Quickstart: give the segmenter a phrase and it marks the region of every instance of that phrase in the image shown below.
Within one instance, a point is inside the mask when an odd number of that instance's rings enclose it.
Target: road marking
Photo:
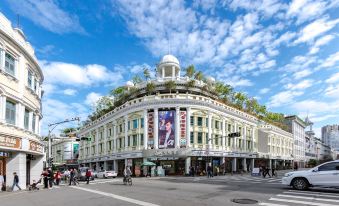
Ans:
[[[331,195],[321,194],[315,193],[317,194],[311,193],[296,192],[284,192],[282,193],[291,194],[305,195],[312,196],[316,196],[329,197],[338,198],[339,196],[339,195]]]
[[[72,187],[72,188],[81,190],[98,194],[105,196],[112,197],[112,198],[128,202],[133,203],[138,205],[147,206],[159,206],[159,205],[151,203],[138,200],[113,194],[112,193],[108,193],[100,191],[90,189],[86,188],[78,187]]]
[[[336,193],[332,193],[320,192],[306,191],[297,191],[301,193],[317,194],[327,194],[332,195]],[[287,190],[290,192],[296,192],[296,190]]]
[[[337,204],[333,205],[334,204],[328,204],[316,202],[298,201],[300,200],[283,199],[277,198],[270,198],[269,200],[273,201],[288,202],[300,204],[314,205],[317,206],[337,206]]]
[[[310,197],[299,196],[293,195],[279,195],[281,194],[277,195],[277,196],[282,197],[292,198],[303,199],[320,201],[335,202],[339,202],[339,200],[329,199],[320,198]]]
[[[259,203],[259,205],[270,206],[287,206],[289,205],[275,204],[271,203],[267,203],[261,202],[263,203]]]

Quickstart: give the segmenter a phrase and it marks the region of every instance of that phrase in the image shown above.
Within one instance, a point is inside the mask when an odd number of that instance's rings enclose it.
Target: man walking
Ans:
[[[54,176],[52,171],[51,168],[48,168],[48,178],[50,190],[53,186],[53,184]]]
[[[14,191],[14,187],[17,186],[19,189],[20,191],[21,189],[19,185],[18,186],[19,180],[19,178],[16,172],[13,173],[14,177],[12,188],[12,191]]]
[[[207,170],[208,178],[213,177],[212,170],[212,169],[211,165],[208,165]]]
[[[91,171],[88,169],[86,169],[86,180],[88,185],[89,183],[89,182],[91,175]]]

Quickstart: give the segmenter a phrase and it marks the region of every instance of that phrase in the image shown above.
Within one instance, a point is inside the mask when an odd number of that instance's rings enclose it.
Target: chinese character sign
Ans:
[[[159,111],[159,118],[158,116],[159,126],[158,130],[159,138],[159,149],[166,148],[174,148],[175,146],[175,110],[172,110],[168,111]]]
[[[180,147],[185,147],[186,145],[186,111],[180,111]]]
[[[148,115],[148,131],[147,129],[148,137],[148,147],[152,148],[154,145],[154,112],[149,112]]]

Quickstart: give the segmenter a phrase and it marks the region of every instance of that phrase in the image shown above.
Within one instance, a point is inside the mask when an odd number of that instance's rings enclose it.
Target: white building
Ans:
[[[77,142],[75,138],[63,138],[59,140],[53,140],[51,147],[51,155],[53,158],[53,165],[57,166],[61,166],[65,164],[68,165],[76,165],[78,164],[77,159],[78,161],[79,151],[79,142]]]
[[[43,146],[40,140],[40,122],[42,117],[41,110],[41,99],[42,93],[41,86],[44,77],[36,59],[33,48],[26,40],[26,38],[21,30],[16,28],[12,29],[11,22],[0,12],[0,173],[6,175],[6,185],[11,186],[13,182],[13,172],[18,173],[20,188],[26,188],[26,184],[32,183],[32,180],[39,179],[43,167],[44,155]]]
[[[296,115],[291,115],[293,116],[289,116],[285,117],[285,121],[288,126],[290,131],[293,135],[294,141],[294,147],[293,151],[294,161],[295,164],[298,164],[298,167],[301,168],[305,167],[306,156],[305,155],[305,133],[306,123]]]
[[[282,167],[285,163],[291,166],[292,160],[291,154],[293,146],[292,134],[271,125],[265,124],[254,116],[229,106],[219,101],[213,93],[205,89],[208,83],[179,76],[181,69],[178,59],[171,55],[165,55],[157,67],[157,78],[135,85],[128,83],[130,98],[120,106],[86,125],[79,131],[81,137],[91,137],[90,141],[82,141],[80,145],[79,162],[96,170],[100,168],[116,170],[121,175],[125,165],[132,166],[132,171],[136,176],[141,174],[141,164],[146,161],[152,161],[166,170],[166,174],[183,174],[188,172],[190,166],[195,167],[198,173],[206,169],[206,165],[219,166],[228,171],[250,170],[263,164],[269,166],[273,164]],[[257,133],[262,130],[266,135],[262,143]],[[240,137],[229,137],[230,133],[240,132]],[[168,88],[168,83],[174,83],[174,87]],[[209,83],[213,85],[213,79],[209,78]],[[261,149],[260,144],[266,145]]]
[[[339,125],[329,125],[322,127],[322,131],[321,129],[322,135],[322,141],[327,145],[331,147],[331,149],[339,151]]]

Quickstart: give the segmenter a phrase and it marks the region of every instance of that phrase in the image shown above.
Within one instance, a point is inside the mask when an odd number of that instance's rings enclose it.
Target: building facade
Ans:
[[[298,165],[299,169],[305,167],[306,158],[305,153],[305,133],[306,123],[296,115],[291,115],[293,116],[286,116],[285,118],[285,122],[287,126],[288,124],[289,130],[293,135],[294,141],[294,147],[293,151],[294,163]]]
[[[339,151],[339,125],[329,125],[322,127],[321,133],[322,137],[322,141],[327,145],[331,147],[331,149]]]
[[[53,165],[57,166],[70,165],[78,165],[78,162],[77,162],[79,154],[79,142],[77,142],[75,138],[64,138],[62,139],[53,141],[51,146],[52,152],[51,152],[53,159]]]
[[[291,164],[291,152],[293,145],[292,134],[267,124],[251,115],[224,104],[217,100],[213,94],[203,89],[206,83],[196,80],[194,85],[187,86],[192,80],[187,77],[180,77],[180,63],[173,55],[165,55],[157,67],[157,75],[156,79],[134,85],[129,82],[126,87],[139,91],[138,95],[96,120],[89,123],[82,128],[79,135],[83,137],[89,137],[89,141],[80,141],[79,163],[97,170],[104,169],[113,169],[121,175],[125,166],[131,166],[134,174],[138,176],[143,172],[141,166],[143,162],[152,161],[162,168],[166,174],[187,174],[191,165],[198,174],[203,174],[207,165],[211,164],[213,168],[217,167],[227,172],[245,170],[250,170],[255,167],[272,164],[283,164],[284,160]],[[266,147],[262,151],[260,146],[259,130],[268,135],[265,140]],[[175,89],[169,89],[166,85],[169,80],[175,83]],[[154,91],[150,93],[147,89],[150,84],[154,84]],[[234,136],[228,134],[237,133],[240,135]]]
[[[11,186],[13,182],[13,172],[18,173],[20,188],[26,188],[26,185],[39,178],[43,167],[44,156],[43,145],[40,140],[40,121],[42,117],[41,110],[41,97],[42,93],[41,86],[44,77],[36,59],[33,49],[26,39],[22,31],[11,26],[11,22],[0,12],[0,170],[1,174],[6,176],[6,185]]]

